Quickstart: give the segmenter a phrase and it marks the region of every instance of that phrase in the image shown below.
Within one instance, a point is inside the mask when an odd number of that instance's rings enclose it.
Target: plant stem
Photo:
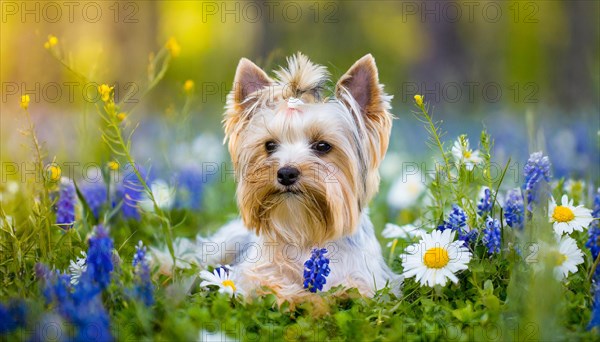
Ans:
[[[595,272],[597,267],[600,262],[600,253],[599,253],[594,262],[588,274],[587,281],[590,282]]]
[[[48,220],[49,208],[50,205],[49,200],[49,192],[45,182],[43,171],[44,169],[42,150],[41,146],[35,132],[35,127],[28,109],[26,109],[25,112],[28,127],[27,131],[31,136],[35,153],[35,163],[41,177],[40,181],[42,182],[42,196],[39,207],[38,216],[41,220],[46,221]],[[52,248],[51,248],[50,225],[47,221],[45,225],[41,225],[37,228],[42,229],[40,236],[45,243],[41,245],[45,245],[45,249],[41,247],[42,255],[45,259],[50,255]]]
[[[428,128],[430,131],[431,135],[435,140],[435,142],[441,154],[444,161],[448,181],[451,181],[449,162],[445,152],[444,151],[442,142],[441,142],[439,134],[437,133],[437,129],[431,117],[428,112],[424,104],[417,107],[419,107],[426,121],[426,124],[430,126]]]

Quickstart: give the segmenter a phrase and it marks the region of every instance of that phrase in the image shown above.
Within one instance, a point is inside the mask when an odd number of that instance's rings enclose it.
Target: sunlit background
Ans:
[[[484,339],[532,337],[541,340],[594,340],[600,321],[600,229],[597,221],[600,209],[600,1],[136,1],[39,1],[1,0],[0,15],[0,340],[94,339],[82,333],[98,332],[96,340],[118,339],[169,340],[229,340],[240,328],[242,340],[277,339],[328,340]],[[266,274],[264,281],[274,292],[260,290],[256,301],[215,293],[226,288],[243,293],[244,282],[229,281],[234,269],[206,263],[208,235],[238,216],[232,165],[223,144],[222,113],[239,59],[246,56],[271,74],[298,50],[329,69],[333,85],[354,62],[369,52],[376,58],[380,81],[393,99],[394,124],[388,153],[381,167],[382,185],[368,209],[383,258],[348,263],[350,284],[361,284],[372,263],[387,263],[395,273],[406,275],[402,298],[394,297],[391,282],[370,300],[342,284],[297,306],[284,303],[277,310],[275,294],[284,296],[299,278],[281,261],[283,278]],[[304,287],[332,258],[331,269],[347,266],[336,262],[333,253],[314,250],[304,269]],[[421,120],[429,118],[416,93],[422,95],[442,134],[443,151],[429,143],[432,138]],[[452,256],[443,244],[461,246],[460,267],[446,267]],[[428,240],[441,242],[418,258],[417,247]],[[362,232],[342,243],[345,247],[371,231],[361,218]],[[61,323],[68,329],[62,338],[51,335]],[[462,136],[454,154],[451,147],[463,133],[469,137],[471,152]],[[448,238],[423,238],[428,231]],[[552,230],[565,235],[555,244]],[[495,140],[489,152],[486,131]],[[375,246],[369,242],[367,255],[375,255]],[[219,272],[219,282],[202,283],[214,276]],[[425,286],[423,274],[437,284]],[[562,282],[554,281],[559,269]]]
[[[1,54],[2,104],[0,153],[3,161],[28,161],[29,146],[18,130],[25,125],[18,105],[21,94],[31,95],[30,109],[40,138],[45,144],[46,160],[105,163],[110,156],[101,140],[95,106],[100,105],[96,87],[100,83],[115,84],[117,100],[130,90],[136,91],[126,109],[135,109],[127,119],[132,127],[139,123],[132,148],[140,163],[150,166],[165,179],[176,163],[229,160],[220,143],[223,136],[220,122],[226,94],[231,88],[235,68],[241,56],[249,58],[269,72],[285,63],[285,57],[299,51],[329,68],[334,81],[356,60],[368,52],[374,54],[386,91],[393,96],[394,128],[388,160],[384,166],[384,176],[399,174],[403,162],[430,161],[425,129],[412,115],[414,94],[421,93],[432,106],[434,118],[443,120],[448,142],[467,132],[476,148],[479,133],[485,126],[495,139],[495,156],[500,166],[510,158],[521,165],[530,151],[542,149],[550,156],[557,176],[574,176],[597,180],[599,171],[598,133],[599,129],[599,2],[582,1],[483,1],[479,2],[401,1],[213,2],[173,1],[73,2],[2,2]],[[146,96],[141,95],[147,83],[147,66],[150,54],[159,50],[173,36],[182,48],[161,83]],[[50,34],[59,38],[55,51],[93,83],[86,83],[62,65],[43,47]],[[186,96],[183,86],[187,79],[195,82],[188,120],[182,115]]]

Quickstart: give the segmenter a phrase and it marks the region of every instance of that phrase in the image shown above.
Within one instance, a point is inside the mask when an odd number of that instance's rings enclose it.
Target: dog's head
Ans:
[[[265,234],[277,240],[306,246],[317,245],[353,233],[359,222],[360,213],[380,187],[378,169],[387,149],[391,127],[390,100],[379,83],[376,65],[372,55],[366,55],[355,63],[337,82],[332,96],[324,97],[325,86],[328,81],[328,73],[325,67],[313,64],[301,53],[288,59],[288,67],[275,72],[276,78],[270,78],[264,71],[247,59],[242,59],[237,68],[233,89],[228,96],[224,123],[226,138],[238,180],[237,193],[238,204],[245,225],[259,234]]]

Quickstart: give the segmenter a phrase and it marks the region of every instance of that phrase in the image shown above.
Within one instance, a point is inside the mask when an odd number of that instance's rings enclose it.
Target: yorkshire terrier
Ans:
[[[336,287],[357,288],[362,295],[371,296],[378,290],[388,286],[398,295],[403,277],[392,272],[383,259],[380,246],[368,215],[368,204],[378,190],[380,180],[378,169],[387,151],[393,116],[389,113],[391,96],[386,95],[378,79],[378,71],[373,57],[369,54],[358,60],[339,80],[326,97],[329,74],[325,67],[313,63],[305,56],[299,53],[287,60],[288,66],[277,71],[273,79],[250,60],[242,58],[237,67],[233,89],[228,95],[224,121],[225,137],[234,167],[237,184],[237,198],[241,219],[229,223],[208,240],[218,244],[219,252],[213,263],[232,263],[230,276],[238,292],[246,296],[261,294],[266,290],[275,294],[282,301],[299,302],[311,295],[304,285],[304,264],[314,248],[326,248],[331,268],[322,291]]]

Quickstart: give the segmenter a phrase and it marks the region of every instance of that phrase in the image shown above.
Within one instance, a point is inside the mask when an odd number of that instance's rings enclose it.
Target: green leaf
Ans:
[[[498,312],[500,308],[500,301],[495,295],[491,294],[486,294],[481,297],[481,301],[490,311],[494,312]]]
[[[471,303],[467,302],[466,306],[462,308],[453,310],[452,312],[453,316],[463,323],[467,323],[473,320],[474,316],[473,308]]]

